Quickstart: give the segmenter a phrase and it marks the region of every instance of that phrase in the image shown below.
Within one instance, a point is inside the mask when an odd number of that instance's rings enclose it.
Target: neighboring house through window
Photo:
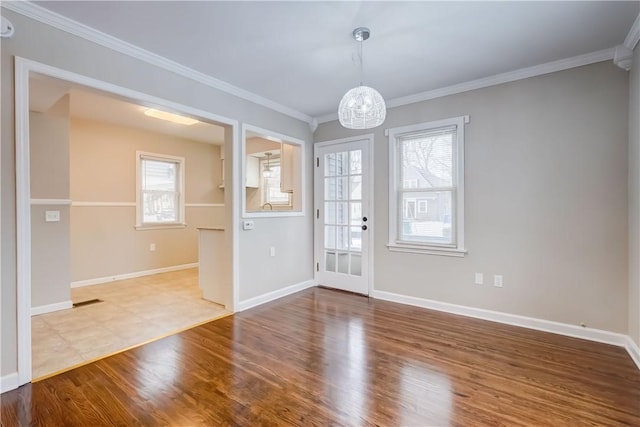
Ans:
[[[166,155],[142,152],[137,152],[137,187],[136,208],[137,214],[136,229],[164,227],[184,227],[184,158]]]
[[[389,134],[390,183],[389,192],[390,202],[389,245],[390,250],[460,256],[464,256],[464,117],[443,120],[390,129]]]

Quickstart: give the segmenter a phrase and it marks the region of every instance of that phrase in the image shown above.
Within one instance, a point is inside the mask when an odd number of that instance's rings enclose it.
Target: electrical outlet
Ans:
[[[155,243],[151,243],[149,246],[149,250],[152,252],[156,250],[156,245]]]
[[[494,286],[497,287],[503,287],[503,276],[501,275],[494,275]]]
[[[271,257],[275,257],[275,247],[270,247],[270,248],[269,252]]]
[[[480,285],[484,284],[483,283],[483,273],[475,273],[475,284]]]

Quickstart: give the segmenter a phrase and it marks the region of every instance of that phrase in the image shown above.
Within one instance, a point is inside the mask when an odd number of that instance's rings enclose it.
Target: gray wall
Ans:
[[[32,258],[31,281],[32,285],[31,306],[36,307],[65,302],[70,300],[70,211],[68,205],[32,205],[31,210],[31,252]],[[65,96],[45,114],[34,112],[30,112],[30,153],[31,163],[30,175],[31,197],[38,199],[70,199],[69,166],[69,140],[70,130],[69,107],[69,97]],[[45,222],[45,214],[47,210],[60,211],[60,222]]]
[[[312,140],[308,124],[269,109],[238,98],[136,59],[66,33],[4,9],[2,13],[12,21],[16,30],[14,37],[1,39],[1,138],[0,157],[2,222],[1,297],[2,308],[1,319],[1,376],[17,371],[16,293],[16,264],[15,171],[13,60],[14,55],[20,56],[138,91],[231,118],[307,141]],[[243,298],[248,298],[269,290],[285,287],[312,277],[311,249],[300,251],[296,248],[312,248],[312,219],[309,214],[305,218],[256,219],[256,232],[240,234],[240,266],[252,272],[241,272],[240,285]],[[271,265],[268,251],[253,251],[254,247],[265,245],[262,239],[268,239],[268,245],[280,248],[280,254],[289,256],[286,269],[267,269],[256,271],[258,266]],[[237,167],[239,159],[232,159],[231,146],[225,148],[226,163]],[[230,229],[231,213],[226,223],[229,242],[234,231]],[[225,204],[231,207],[231,191],[225,190]],[[263,233],[274,229],[288,231],[269,235]],[[226,178],[231,179],[231,167]],[[290,235],[298,236],[293,242]],[[290,249],[293,244],[297,250]]]
[[[391,109],[383,126],[375,130],[374,176],[375,194],[375,271],[375,289],[406,295],[577,325],[583,322],[589,327],[627,333],[627,183],[628,75],[609,61],[578,68]],[[466,127],[466,258],[390,252],[386,247],[388,240],[388,142],[383,129],[469,114],[471,121]],[[321,124],[313,137],[316,142],[365,133],[345,130],[336,122]],[[504,275],[504,288],[497,288],[487,284],[495,273]],[[485,285],[473,284],[475,271],[485,273]]]
[[[629,222],[629,311],[628,326],[629,334],[636,344],[640,346],[640,223],[640,98],[640,44],[635,47],[633,63],[629,78],[629,169],[628,196],[629,212],[628,216]]]

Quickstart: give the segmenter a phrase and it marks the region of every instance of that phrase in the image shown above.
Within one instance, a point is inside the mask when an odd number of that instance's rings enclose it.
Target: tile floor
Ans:
[[[73,366],[111,354],[115,352],[222,316],[228,313],[222,306],[201,299],[198,284],[198,269],[190,269],[72,289],[72,299],[73,303],[98,298],[104,302],[32,317],[32,377],[36,379]]]

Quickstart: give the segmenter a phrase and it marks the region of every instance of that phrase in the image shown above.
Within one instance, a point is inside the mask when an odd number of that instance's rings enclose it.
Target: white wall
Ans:
[[[628,303],[629,311],[628,326],[629,334],[636,344],[640,346],[640,103],[640,44],[635,47],[632,68],[630,72],[629,83],[629,164],[628,199],[629,209],[628,213],[629,227],[629,290]]]
[[[627,332],[627,181],[628,75],[609,61],[391,109],[383,126],[375,130],[374,184],[376,197],[373,229],[375,233],[375,289],[416,297],[515,314],[618,332]],[[466,128],[466,258],[391,252],[385,247],[388,241],[388,142],[383,129],[469,114],[471,121]],[[320,125],[313,138],[317,142],[370,132],[346,131],[336,121]],[[504,288],[474,285],[474,272],[485,273],[485,284],[495,274],[504,274]]]
[[[2,13],[15,25],[14,37],[1,39],[1,135],[0,157],[2,221],[1,264],[1,359],[0,376],[11,374],[17,370],[16,285],[16,246],[15,187],[14,90],[14,55],[23,57],[185,105],[311,142],[311,134],[307,123],[293,118],[149,64],[138,59],[95,44],[3,8]],[[264,291],[288,286],[303,279],[312,278],[312,266],[310,252],[312,245],[312,219],[308,216],[304,218],[255,219],[256,229],[253,233],[246,232],[240,236],[240,267],[249,271],[241,277],[240,286],[242,295],[249,298]],[[283,257],[287,254],[286,269],[265,269],[263,265],[273,265],[267,251],[252,250],[265,245],[276,246]],[[238,167],[239,159],[232,158],[232,147],[229,143],[225,148],[225,161],[228,166]],[[231,229],[231,212],[225,224],[228,243],[239,230]],[[232,206],[231,191],[225,190],[225,205]],[[288,231],[269,235],[263,233],[274,229]],[[298,236],[293,242],[289,235]],[[310,248],[300,252],[297,248]]]

